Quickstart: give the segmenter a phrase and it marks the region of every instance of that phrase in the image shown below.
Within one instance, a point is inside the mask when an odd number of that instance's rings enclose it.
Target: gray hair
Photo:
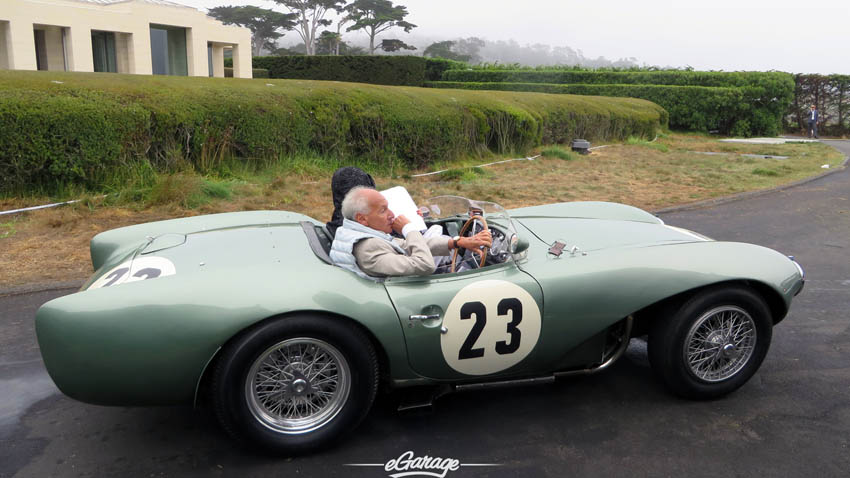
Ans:
[[[345,196],[341,205],[341,214],[346,219],[355,220],[355,215],[358,213],[365,215],[369,214],[370,208],[368,197],[362,192],[373,188],[358,186],[351,189]]]

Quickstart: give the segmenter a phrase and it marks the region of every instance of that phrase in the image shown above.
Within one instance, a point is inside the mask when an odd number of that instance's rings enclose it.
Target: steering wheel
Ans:
[[[487,223],[483,215],[473,214],[466,222],[462,228],[459,235],[460,237],[464,237],[467,232],[472,232],[470,229],[473,224],[477,221],[483,224],[484,230],[488,229]],[[483,245],[480,249],[472,249],[473,254],[478,253],[482,256],[477,267],[484,267],[489,247]],[[452,254],[451,267],[450,271],[453,273],[456,269],[456,264],[459,253],[460,247],[456,244]]]

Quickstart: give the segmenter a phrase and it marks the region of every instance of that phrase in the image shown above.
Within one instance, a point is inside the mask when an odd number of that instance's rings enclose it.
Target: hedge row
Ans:
[[[189,164],[200,170],[215,168],[225,156],[258,163],[280,160],[295,154],[311,154],[342,158],[363,157],[378,161],[404,161],[413,168],[487,149],[499,152],[522,152],[541,143],[563,143],[580,136],[593,140],[621,139],[633,135],[649,137],[668,123],[666,113],[658,106],[642,100],[525,93],[457,91],[314,81],[220,79],[106,74],[0,71],[0,175],[3,179],[0,195],[36,190],[49,192],[62,185],[79,184],[96,191],[103,188],[103,181],[115,172],[142,167],[163,171]]]
[[[260,68],[252,68],[252,78],[269,78],[269,74],[268,70]],[[230,78],[234,78],[233,71],[233,67],[224,67],[224,77]]]
[[[655,85],[575,85],[528,83],[483,83],[442,81],[426,83],[429,87],[480,90],[523,91],[533,92],[639,98],[651,101],[663,107],[669,114],[669,127],[702,131],[716,131],[737,136],[766,135],[776,135],[780,129],[782,116],[786,108],[786,101],[774,98],[763,87],[714,87]]]
[[[410,56],[308,56],[270,56],[253,58],[253,67],[267,69],[271,78],[325,80],[391,85],[421,86],[425,78],[425,58]]]
[[[286,56],[253,57],[253,67],[268,70],[275,66],[271,76],[259,76],[255,73],[254,78],[308,79],[329,80],[394,85],[421,86],[423,81],[439,81],[446,70],[465,68],[467,63],[441,58],[425,58],[410,56],[385,56],[381,57],[369,56]],[[228,58],[224,60],[226,69],[232,67],[232,59]],[[421,78],[417,77],[420,62],[425,72]]]
[[[466,63],[454,60],[441,58],[425,58],[426,65],[425,78],[426,81],[440,81],[444,73],[449,70],[463,69],[467,67]]]
[[[441,79],[445,81],[486,83],[495,82],[522,83],[571,84],[638,84],[717,87],[734,87],[757,86],[767,88],[774,96],[783,97],[793,94],[794,78],[791,74],[780,72],[710,72],[688,71],[581,71],[557,70],[494,70],[452,69],[444,72]]]

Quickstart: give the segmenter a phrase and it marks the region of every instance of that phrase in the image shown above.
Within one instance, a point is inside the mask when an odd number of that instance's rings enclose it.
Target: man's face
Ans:
[[[392,233],[392,224],[394,219],[394,215],[388,207],[388,202],[381,193],[375,190],[367,190],[370,208],[369,212],[366,216],[358,212],[355,216],[356,221],[365,226],[387,233]]]
[[[815,110],[817,108],[814,106],[815,105],[811,106],[811,110]]]

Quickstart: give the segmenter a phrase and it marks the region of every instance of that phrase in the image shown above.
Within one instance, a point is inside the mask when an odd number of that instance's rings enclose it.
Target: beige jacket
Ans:
[[[374,277],[420,275],[429,275],[434,273],[435,269],[434,256],[444,256],[449,255],[448,243],[449,239],[444,236],[433,237],[426,239],[417,231],[411,231],[404,240],[398,238],[394,239],[395,243],[407,251],[408,255],[400,255],[388,242],[375,238],[365,239],[356,243],[353,249],[353,254],[360,269],[369,275]]]

